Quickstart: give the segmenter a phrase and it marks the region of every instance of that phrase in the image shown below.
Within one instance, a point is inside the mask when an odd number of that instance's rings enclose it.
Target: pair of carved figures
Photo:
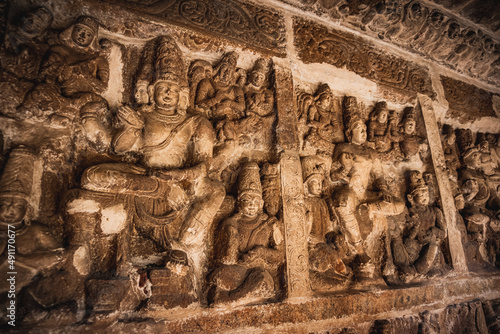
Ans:
[[[22,19],[20,27],[12,27],[6,34],[5,39],[0,51],[3,72],[0,78],[1,84],[9,94],[3,94],[4,114],[19,119],[37,119],[56,126],[68,127],[73,123],[78,124],[87,138],[94,143],[109,144],[109,113],[107,103],[102,95],[108,87],[109,67],[107,59],[98,43],[99,23],[93,18],[83,15],[72,25],[56,36],[50,29],[52,14],[47,8],[41,7],[25,15]]]
[[[447,160],[451,164],[459,165],[457,174],[450,173],[451,182],[454,188],[456,206],[465,221],[468,241],[466,249],[468,258],[474,265],[489,264],[498,266],[498,256],[500,248],[498,244],[499,223],[499,196],[498,192],[500,183],[500,162],[498,144],[495,137],[490,135],[478,134],[475,143],[472,131],[463,129],[454,130],[448,126],[445,130],[446,137],[450,138],[448,144],[450,153]],[[461,157],[461,161],[457,161],[455,144],[451,139],[456,139]]]

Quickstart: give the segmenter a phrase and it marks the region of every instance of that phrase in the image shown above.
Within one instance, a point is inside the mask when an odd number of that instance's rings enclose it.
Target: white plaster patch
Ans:
[[[120,205],[113,206],[102,210],[101,215],[102,213],[101,224],[101,229],[104,234],[115,234],[120,232],[125,226],[127,218],[127,214],[124,208],[123,204],[118,204]]]
[[[108,88],[102,95],[108,102],[110,107],[113,108],[117,107],[122,104],[123,86],[123,79],[122,75],[123,69],[123,64],[121,50],[119,46],[113,43],[108,57],[110,73],[109,75]]]
[[[88,250],[86,246],[80,246],[75,252],[73,258],[73,265],[76,269],[80,275],[88,275],[90,272],[90,258]]]
[[[94,213],[99,211],[100,207],[98,203],[92,200],[79,199],[75,199],[77,200],[72,201],[67,204],[67,214],[84,213]]]

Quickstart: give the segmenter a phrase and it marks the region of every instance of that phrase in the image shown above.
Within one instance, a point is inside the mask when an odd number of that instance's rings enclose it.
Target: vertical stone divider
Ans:
[[[301,163],[299,153],[299,145],[297,124],[296,105],[293,90],[293,82],[291,70],[275,63],[275,85],[278,120],[276,131],[278,151],[280,154],[281,188],[283,203],[283,217],[285,233],[286,270],[287,280],[287,295],[289,299],[304,297],[310,295],[309,264],[307,242],[307,233],[305,223],[305,213],[303,185]]]
[[[441,142],[441,138],[434,111],[430,97],[422,94],[418,94],[419,105],[423,116],[434,169],[437,180],[444,215],[447,226],[448,240],[454,269],[459,272],[467,272],[468,270],[466,263],[465,255],[462,243],[461,234],[456,225],[456,217],[457,211],[449,182],[444,155]]]

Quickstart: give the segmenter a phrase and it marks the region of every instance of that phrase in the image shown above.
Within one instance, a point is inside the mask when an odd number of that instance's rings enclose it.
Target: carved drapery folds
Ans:
[[[34,310],[27,322],[64,312],[69,323],[115,319],[116,314],[191,307],[225,307],[278,302],[356,288],[384,287],[425,280],[447,273],[454,263],[439,176],[448,171],[452,196],[463,222],[458,224],[470,264],[479,268],[498,266],[500,159],[498,139],[488,134],[475,134],[445,126],[442,158],[429,155],[440,141],[428,142],[430,128],[422,108],[407,102],[422,93],[430,99],[434,94],[427,69],[383,52],[361,40],[294,17],[295,46],[302,61],[347,69],[409,99],[404,102],[343,93],[328,79],[316,80],[314,74],[298,77],[288,61],[267,55],[284,53],[283,17],[277,12],[246,3],[239,8],[231,1],[208,2],[201,1],[127,1],[127,5],[173,23],[204,28],[235,43],[217,51],[195,48],[176,33],[163,34],[143,40],[126,34],[106,31],[94,17],[75,15],[61,31],[51,30],[52,14],[44,6],[27,13],[19,26],[9,26],[0,51],[1,119],[0,145],[1,161],[6,161],[0,181],[0,236],[2,259],[8,259],[7,234],[10,224],[18,231],[18,264],[27,271],[17,285],[25,310]],[[346,3],[340,13],[357,10],[367,28],[385,38],[406,38],[424,29],[429,12],[419,5],[402,7],[395,4],[373,11]],[[473,98],[484,94],[464,86],[471,94],[467,99],[453,92],[443,77],[446,97],[457,111],[470,107]],[[132,93],[111,102],[110,90]],[[471,58],[469,48],[456,53]],[[253,50],[237,49],[240,42]]]

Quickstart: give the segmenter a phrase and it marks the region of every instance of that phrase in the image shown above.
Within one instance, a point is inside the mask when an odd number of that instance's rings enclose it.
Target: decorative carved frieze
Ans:
[[[355,72],[361,76],[389,87],[408,92],[413,94],[417,92],[432,96],[434,95],[428,71],[424,68],[392,55],[388,55],[376,49],[362,39],[351,34],[335,31],[299,18],[294,18],[295,46],[299,56],[304,63],[326,63]]]
[[[413,52],[425,55],[454,69],[471,76],[487,81],[500,82],[498,43],[497,37],[484,32],[462,21],[458,21],[454,16],[432,5],[414,0],[395,0],[391,1],[373,0],[359,0],[355,1],[335,0],[331,1],[313,0],[301,0],[301,8],[338,21],[343,25],[355,29],[364,33],[393,43]]]
[[[445,97],[449,103],[448,117],[457,117],[463,121],[471,120],[483,117],[493,117],[497,116],[493,108],[493,104],[492,100],[493,94],[484,90],[480,89],[475,86],[447,77],[441,76],[441,81],[444,89]]]
[[[210,1],[206,0],[178,0],[174,1],[166,0],[149,1],[145,2],[132,0],[113,0],[140,12],[148,14],[165,21],[178,24],[229,39],[245,45],[249,45],[272,54],[284,54],[285,29],[283,16],[276,11],[251,4],[227,0]]]

